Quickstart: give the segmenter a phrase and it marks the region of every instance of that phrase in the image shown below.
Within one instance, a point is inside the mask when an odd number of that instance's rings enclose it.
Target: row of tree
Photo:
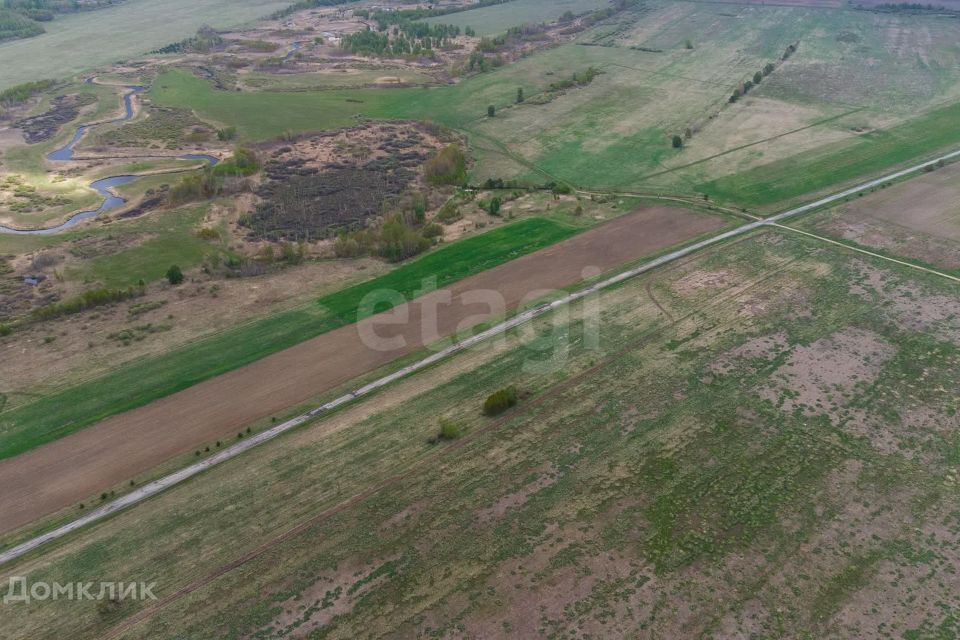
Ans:
[[[764,78],[772,73],[775,69],[774,63],[767,63],[761,71],[756,72],[752,78],[745,81],[739,86],[735,88],[729,99],[729,103],[734,103],[744,96],[755,86],[761,83]]]

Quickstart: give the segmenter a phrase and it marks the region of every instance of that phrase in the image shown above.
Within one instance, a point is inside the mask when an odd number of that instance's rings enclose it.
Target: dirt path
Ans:
[[[435,332],[443,337],[492,317],[488,305],[472,300],[471,291],[497,290],[510,310],[535,291],[567,286],[579,282],[586,267],[607,270],[722,226],[723,220],[668,207],[652,207],[627,215],[555,245],[474,276],[361,323],[332,331],[256,362],[140,408],[112,418],[13,459],[0,462],[0,515],[0,533],[12,531],[144,472],[159,464],[219,438],[228,438],[251,422],[285,410],[422,347],[423,313],[436,305]],[[403,339],[391,348],[370,349],[361,337],[373,328],[380,339]],[[447,291],[452,297],[450,304],[439,303]]]

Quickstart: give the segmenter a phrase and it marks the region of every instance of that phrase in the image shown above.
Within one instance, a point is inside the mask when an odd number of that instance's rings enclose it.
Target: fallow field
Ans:
[[[60,603],[54,611],[39,602],[0,622],[4,631],[30,632],[31,637],[240,637],[400,635],[511,637],[590,635],[890,637],[928,637],[956,633],[957,585],[952,569],[959,559],[957,400],[957,302],[950,284],[782,232],[766,232],[603,293],[598,335],[579,306],[568,316],[552,317],[493,346],[469,353],[285,439],[248,454],[35,558],[4,569],[34,579],[80,580],[96,574],[157,581],[160,603]],[[512,383],[522,390],[520,406],[502,418],[484,418],[478,411],[485,394]],[[442,415],[459,423],[460,440],[428,444]]]

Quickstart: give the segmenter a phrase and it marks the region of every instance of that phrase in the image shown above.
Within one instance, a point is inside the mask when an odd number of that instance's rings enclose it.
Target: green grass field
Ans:
[[[321,298],[316,304],[276,314],[241,325],[158,356],[145,358],[120,367],[101,377],[58,391],[29,404],[0,413],[0,458],[14,456],[46,442],[57,439],[111,415],[140,406],[333,329],[358,321],[358,304],[368,292],[379,289],[391,289],[409,298],[420,289],[424,278],[435,276],[440,287],[557,242],[576,233],[577,228],[547,219],[530,218],[442,247],[387,274]],[[161,268],[172,255],[183,257],[183,248],[159,241],[148,241],[147,250],[129,254],[121,253],[93,263],[92,269],[110,279],[117,270]],[[164,262],[143,263],[160,252]]]
[[[352,69],[345,71],[332,70],[328,71],[287,74],[275,74],[256,72],[241,75],[239,79],[245,86],[264,91],[285,91],[315,88],[339,88],[383,84],[390,85],[395,80],[405,84],[427,84],[435,81],[431,76],[405,67],[379,67],[367,69]]]
[[[128,0],[122,4],[104,9],[61,16],[45,25],[46,33],[37,37],[0,43],[0,68],[5,69],[0,79],[0,89],[42,78],[63,78],[150,51],[193,35],[200,26],[231,27],[260,18],[289,5],[288,1],[269,0],[262,2],[250,0]]]
[[[960,329],[956,319],[925,329],[912,324],[914,305],[934,306],[953,286],[837,252],[773,231],[640,278],[604,294],[599,348],[587,348],[578,306],[571,316],[537,321],[537,339],[526,346],[516,334],[500,349],[464,354],[370,400],[264,446],[62,543],[54,556],[9,567],[32,581],[83,581],[91,572],[157,582],[157,597],[170,596],[304,522],[307,526],[154,613],[127,633],[136,637],[404,636],[563,637],[577,633],[600,637],[952,637],[960,607],[953,569],[960,560],[960,520],[956,512],[958,438],[949,428],[960,371],[960,354],[948,335]],[[0,620],[0,631],[37,637],[100,637],[151,603],[127,601],[105,612],[80,601],[28,606]],[[484,418],[478,410],[487,394],[512,383],[526,392],[519,406],[501,419]],[[463,435],[455,443],[427,444],[441,415],[459,422]],[[563,354],[560,367],[533,368],[551,353]],[[837,369],[858,375],[838,382],[832,376]],[[879,273],[886,286],[870,286]]]
[[[851,142],[843,142],[800,153],[794,156],[759,166],[751,170],[696,185],[695,190],[709,194],[716,199],[745,206],[768,208],[772,205],[807,198],[828,186],[832,187],[893,168],[900,164],[916,162],[939,150],[950,149],[960,143],[960,131],[954,126],[960,116],[960,102],[919,116],[902,124],[883,130],[864,134]]]
[[[485,7],[428,19],[427,22],[437,24],[451,24],[463,27],[472,27],[478,36],[489,36],[501,33],[512,27],[530,23],[552,22],[568,11],[578,14],[610,6],[609,0],[554,0],[546,4],[541,0],[512,0],[504,4]]]
[[[146,217],[131,229],[123,228],[121,233],[111,229],[109,233],[133,240],[135,244],[131,247],[92,258],[65,272],[64,277],[70,280],[91,283],[111,288],[123,288],[135,285],[141,280],[148,283],[162,279],[170,265],[175,264],[186,270],[199,266],[208,255],[220,252],[221,248],[199,238],[196,230],[208,207],[188,207]],[[143,237],[148,238],[141,243],[136,242]]]

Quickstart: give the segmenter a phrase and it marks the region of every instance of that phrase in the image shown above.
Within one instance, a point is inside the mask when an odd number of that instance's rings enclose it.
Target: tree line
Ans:
[[[762,69],[758,71],[750,78],[734,89],[728,100],[729,103],[734,103],[747,94],[752,88],[761,83],[763,79],[771,74],[776,69],[776,65],[772,62],[766,64]],[[785,61],[791,57],[797,50],[799,42],[788,45],[781,56],[780,60]]]

